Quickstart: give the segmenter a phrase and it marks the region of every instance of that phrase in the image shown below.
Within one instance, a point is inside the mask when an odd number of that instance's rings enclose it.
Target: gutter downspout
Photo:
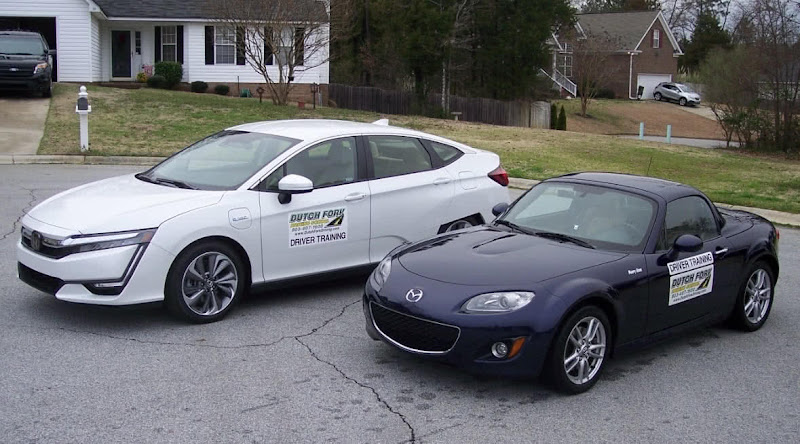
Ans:
[[[637,99],[637,94],[631,95],[632,77],[632,65],[634,53],[633,52],[629,52],[628,54],[630,58],[629,67],[629,99],[633,100]]]

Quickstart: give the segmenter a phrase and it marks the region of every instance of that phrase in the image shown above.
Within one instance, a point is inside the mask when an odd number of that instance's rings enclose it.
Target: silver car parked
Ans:
[[[694,105],[699,105],[701,96],[690,87],[684,84],[671,82],[662,82],[655,87],[653,95],[655,100],[662,101],[660,100],[674,101],[678,102],[681,106]]]

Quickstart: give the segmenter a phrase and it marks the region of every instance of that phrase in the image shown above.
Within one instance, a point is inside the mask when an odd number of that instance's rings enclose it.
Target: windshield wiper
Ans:
[[[178,188],[189,189],[197,189],[187,183],[177,180],[162,178],[154,178],[153,180],[157,183],[161,184],[170,185]]]
[[[503,219],[499,219],[495,221],[495,225],[504,225],[516,231],[529,235],[534,234],[533,232],[522,227],[518,225]]]
[[[532,234],[549,239],[564,241],[573,243],[583,247],[591,249],[595,249],[595,247],[589,243],[580,239],[567,235],[559,233],[543,231],[539,231]]]
[[[187,183],[177,180],[156,177],[156,178],[151,177],[143,173],[139,173],[135,175],[136,178],[150,183],[171,186],[179,188],[188,189],[198,189],[192,186]]]

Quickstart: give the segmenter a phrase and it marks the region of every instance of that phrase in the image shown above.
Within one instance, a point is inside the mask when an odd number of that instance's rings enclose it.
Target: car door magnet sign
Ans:
[[[711,292],[713,285],[713,277],[714,273],[713,256],[710,252],[690,257],[667,264],[670,274],[669,306],[677,304]]]
[[[288,221],[289,225],[289,247],[291,248],[322,244],[333,242],[346,240],[347,236],[347,220],[345,216],[346,208],[334,208],[329,209],[305,212],[290,213]]]

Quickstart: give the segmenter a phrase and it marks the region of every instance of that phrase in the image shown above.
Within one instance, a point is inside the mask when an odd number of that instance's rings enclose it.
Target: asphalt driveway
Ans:
[[[50,99],[34,97],[23,95],[10,95],[6,93],[0,97],[0,154],[36,154],[43,132],[46,119],[50,104]]]

